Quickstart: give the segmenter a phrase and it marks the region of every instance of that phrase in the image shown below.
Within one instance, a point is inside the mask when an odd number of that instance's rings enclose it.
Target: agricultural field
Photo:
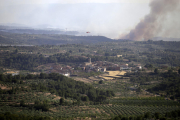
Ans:
[[[167,107],[155,107],[151,106],[153,107],[141,106],[132,106],[116,105],[100,105],[98,106],[94,106],[99,109],[100,109],[101,113],[101,114],[106,115],[110,114],[108,115],[112,116],[119,115],[141,115],[147,112],[149,112],[153,113],[158,112],[162,114],[166,113],[167,112],[174,111],[172,110],[177,110],[180,108],[175,106]]]
[[[100,77],[107,80],[111,80],[115,78],[119,78],[123,76],[126,72],[124,71],[106,71],[106,74],[104,74],[100,76],[98,77]]]
[[[87,102],[82,102],[78,105],[68,104],[70,105],[59,105],[59,100],[61,97],[51,93],[47,92],[38,92],[34,91],[34,92],[23,91],[22,93],[14,94],[13,95],[5,94],[1,95],[1,99],[0,106],[1,106],[0,113],[4,113],[4,111],[8,111],[12,113],[13,114],[22,114],[44,116],[50,116],[54,118],[68,118],[66,119],[75,118],[84,118],[86,117],[96,119],[101,118],[101,119],[114,117],[118,115],[128,116],[137,115],[141,115],[147,112],[153,113],[158,112],[163,115],[167,112],[170,112],[174,110],[178,110],[180,108],[180,104],[174,101],[168,100],[166,100],[162,97],[143,97],[145,98],[129,97],[118,98],[108,99],[104,102],[106,103],[99,103],[95,105],[92,105],[95,103]],[[47,102],[49,106],[49,110],[47,111],[42,111],[41,109],[37,110],[33,108],[31,108],[25,107],[27,105],[34,105],[36,100],[43,101],[47,101]],[[68,98],[64,100],[68,102],[69,103],[73,103],[73,99]],[[24,107],[20,106],[22,100],[26,102]]]

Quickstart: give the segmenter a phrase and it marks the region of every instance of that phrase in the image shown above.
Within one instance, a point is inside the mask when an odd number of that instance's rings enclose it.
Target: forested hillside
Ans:
[[[148,89],[148,91],[162,94],[162,95],[164,94],[168,96],[169,97],[174,100],[174,99],[178,99],[179,101],[180,95],[180,74],[177,74],[177,72],[173,72],[172,70],[167,71],[169,72],[162,73],[158,76],[161,76],[163,78],[163,82],[162,82],[156,86],[152,88]],[[180,73],[180,68],[179,71]]]

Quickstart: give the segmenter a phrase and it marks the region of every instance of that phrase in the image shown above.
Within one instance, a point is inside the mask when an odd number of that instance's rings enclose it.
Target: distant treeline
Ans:
[[[24,54],[17,54],[11,53],[5,57],[3,62],[2,66],[7,67],[14,68],[22,70],[34,70],[34,68],[40,65],[49,63],[66,62],[83,62],[87,61],[87,59],[80,56],[78,57],[70,56],[70,54],[69,53],[61,54],[57,54],[52,56],[46,57],[42,56],[44,55]]]

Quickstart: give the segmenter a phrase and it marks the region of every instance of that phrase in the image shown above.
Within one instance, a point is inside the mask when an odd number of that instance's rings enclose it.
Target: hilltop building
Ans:
[[[87,66],[91,65],[92,63],[91,62],[91,58],[89,58],[88,62],[84,62],[84,65]]]

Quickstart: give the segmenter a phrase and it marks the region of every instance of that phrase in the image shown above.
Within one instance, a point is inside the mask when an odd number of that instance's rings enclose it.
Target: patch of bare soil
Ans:
[[[13,88],[9,87],[8,87],[0,84],[0,88],[3,90],[9,90]]]
[[[62,98],[58,96],[57,97],[52,100],[58,100]]]
[[[53,112],[57,112],[59,111],[55,108],[50,108],[49,110]]]
[[[55,98],[52,100],[58,100],[62,98],[59,96],[53,95]]]
[[[44,96],[47,96],[51,94],[52,93],[44,93]]]

